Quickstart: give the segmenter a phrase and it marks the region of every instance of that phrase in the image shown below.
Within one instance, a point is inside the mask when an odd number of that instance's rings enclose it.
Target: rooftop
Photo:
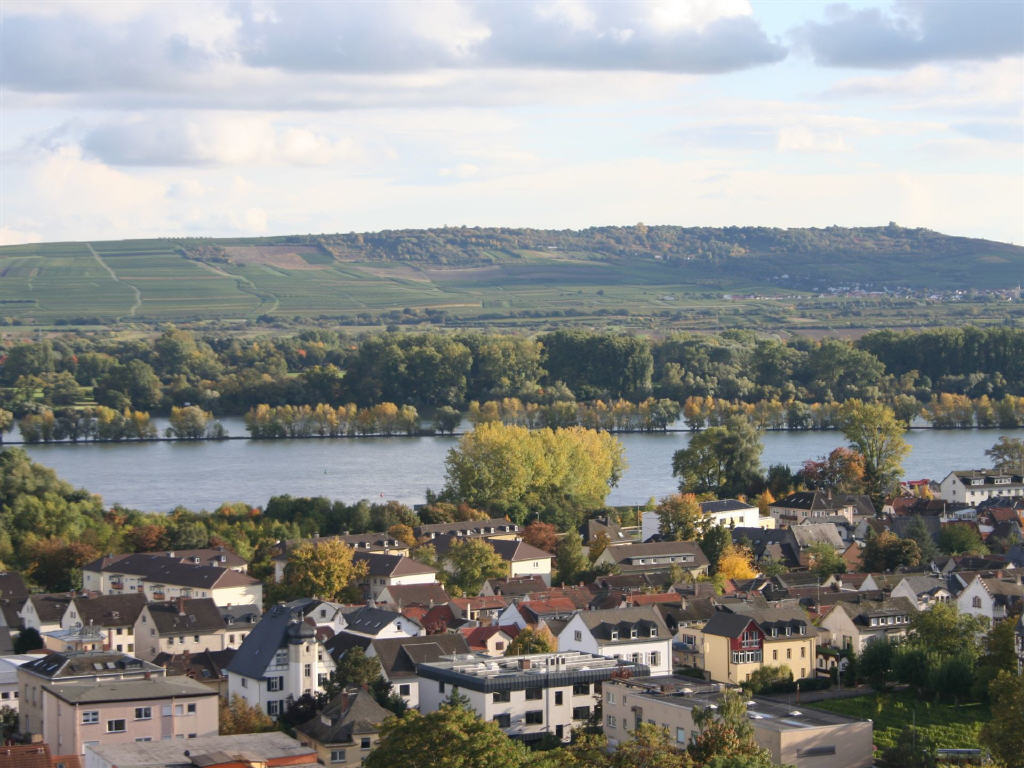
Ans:
[[[170,698],[205,696],[216,696],[217,692],[211,688],[187,677],[178,675],[171,677],[155,677],[151,679],[139,678],[124,680],[79,681],[48,686],[48,689],[59,698],[69,703],[78,704],[120,701],[139,701]]]
[[[314,749],[302,745],[296,740],[281,732],[273,731],[264,733],[201,737],[187,740],[188,753],[197,758],[216,752],[226,753],[232,755],[243,755],[248,759],[265,760],[272,765],[304,765],[317,763]],[[196,764],[190,756],[186,756],[183,743],[178,741],[144,742],[93,745],[86,748],[100,757],[108,764],[124,768],[193,768]]]
[[[447,682],[472,690],[486,692],[560,686],[610,679],[615,674],[647,675],[649,670],[647,666],[607,657],[572,651],[559,653],[504,657],[491,657],[480,654],[457,654],[432,663],[422,663],[417,666],[417,673],[420,677]]]

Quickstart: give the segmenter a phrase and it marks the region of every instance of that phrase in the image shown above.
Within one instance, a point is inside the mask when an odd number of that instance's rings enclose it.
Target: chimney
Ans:
[[[185,614],[184,603],[185,605],[185,598],[180,596],[177,599],[177,607],[179,616],[184,616]]]
[[[348,692],[346,688],[341,694],[341,712],[346,713],[350,705],[350,697]]]
[[[527,670],[531,669],[532,665],[532,660],[528,658],[521,658],[519,661],[519,670]]]

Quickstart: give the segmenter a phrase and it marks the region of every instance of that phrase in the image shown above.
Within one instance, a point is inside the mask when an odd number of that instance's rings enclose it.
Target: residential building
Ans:
[[[814,675],[817,634],[802,610],[794,605],[731,603],[727,606],[720,606],[702,628],[704,670],[711,681],[740,684],[746,681],[753,672],[764,666],[788,666],[796,679]]]
[[[283,732],[273,731],[264,733],[198,737],[188,741],[187,745],[179,741],[88,746],[84,756],[84,768],[285,768],[306,768],[317,765],[316,753]]]
[[[755,697],[747,702],[747,713],[755,742],[770,753],[773,762],[803,768],[868,768],[873,765],[872,723],[816,709],[797,709],[792,705]],[[610,745],[616,746],[629,740],[633,731],[642,722],[665,728],[678,749],[685,749],[698,732],[693,715],[695,709],[718,706],[721,695],[717,686],[695,686],[691,679],[669,677],[612,679],[603,685],[604,732]]]
[[[186,652],[196,654],[206,651],[219,651],[227,647],[227,626],[217,606],[211,598],[190,599],[180,598],[174,602],[151,603],[143,607],[136,622],[134,630],[139,658],[151,660],[161,653],[178,654]],[[239,644],[247,633],[238,630]]]
[[[20,686],[17,671],[21,665],[39,658],[37,654],[0,655],[0,707],[7,706],[17,712],[19,708]]]
[[[379,705],[367,690],[356,688],[345,690],[331,701],[314,717],[295,727],[296,737],[299,742],[315,749],[319,764],[340,767],[361,765],[365,756],[377,745],[379,725],[393,714]]]
[[[540,576],[546,585],[550,586],[553,557],[550,553],[520,540],[493,538],[488,540],[498,554],[509,565],[509,576],[513,578],[529,576]]]
[[[829,633],[831,644],[837,648],[849,648],[860,654],[867,643],[880,639],[900,640],[907,636],[911,619],[917,612],[917,606],[905,596],[879,601],[862,600],[856,602],[838,601],[820,622],[820,627]]]
[[[560,653],[494,658],[470,654],[432,663],[420,663],[416,669],[421,682],[420,707],[423,712],[436,711],[455,688],[469,699],[469,705],[482,719],[495,722],[511,738],[533,743],[550,735],[567,742],[574,727],[582,726],[592,714],[601,685],[616,675],[647,674],[649,670],[644,666],[579,652]]]
[[[294,612],[282,604],[271,608],[243,641],[226,669],[228,676],[228,696],[239,695],[251,705],[258,706],[273,717],[279,716],[287,707],[289,699],[294,700],[307,693],[312,694],[319,690],[334,669],[334,663],[318,639],[313,625],[303,620],[300,613]]]
[[[653,606],[605,610],[577,611],[557,635],[559,652],[575,651],[626,660],[649,667],[651,674],[670,674],[672,669],[672,637],[659,611]]]
[[[955,597],[959,612],[973,615],[987,617],[992,623],[1006,618],[1012,613],[1018,612],[1024,604],[1024,588],[1018,579],[986,578],[980,575],[976,575],[968,581],[966,587]]]
[[[246,604],[262,605],[262,582],[245,574],[246,564],[226,549],[214,557],[215,562],[224,557],[223,566],[238,563],[234,568],[208,564],[204,555],[192,554],[182,557],[180,552],[132,554],[101,558],[83,567],[83,589],[104,594],[122,594],[136,592],[144,594],[149,601],[163,601],[177,598],[212,597],[219,606]],[[219,550],[196,550],[191,552],[216,552]]]
[[[667,571],[677,567],[694,577],[706,576],[709,564],[707,558],[695,542],[677,541],[619,544],[609,545],[595,561],[595,566],[607,565],[616,567],[621,574]]]
[[[460,629],[459,633],[465,638],[471,652],[495,657],[504,655],[512,642],[519,635],[520,627],[514,625],[494,625],[486,627],[468,627]]]
[[[448,605],[457,619],[472,621],[476,621],[482,624],[489,624],[494,622],[511,601],[510,599],[502,596],[479,596],[463,598],[452,598]]]
[[[403,585],[420,585],[437,583],[436,569],[404,556],[388,554],[378,554],[362,552],[356,552],[352,559],[356,563],[364,562],[367,566],[367,575],[361,585],[367,599],[378,601],[382,592],[389,587]]]
[[[62,616],[61,625],[63,629],[88,629],[100,633],[102,638],[100,649],[130,653],[135,653],[135,624],[146,603],[146,598],[141,593],[112,595],[80,595],[73,598]]]
[[[945,579],[929,574],[903,574],[899,582],[890,592],[891,598],[904,597],[910,600],[919,611],[926,610],[938,603],[947,603],[953,598]]]
[[[418,623],[400,613],[371,606],[360,606],[343,612],[344,624],[343,632],[375,638],[404,637],[409,637],[421,634],[422,628]]]
[[[56,593],[52,594],[33,594],[26,599],[19,612],[24,628],[34,628],[42,634],[46,632],[61,629],[64,616],[74,597],[74,593]]]
[[[413,532],[417,539],[425,538],[431,540],[444,536],[452,535],[464,537],[508,537],[513,538],[520,530],[519,526],[505,518],[492,518],[483,520],[469,520],[430,524],[422,524],[413,528]]]
[[[940,482],[939,496],[945,501],[965,503],[972,506],[991,498],[1000,497],[1012,498],[1017,497],[1024,497],[1024,477],[1018,474],[998,473],[992,470],[980,469],[976,470],[959,470],[951,472]]]
[[[728,528],[739,527],[762,527],[764,523],[757,507],[736,499],[723,499],[700,502],[701,511],[711,522],[713,526],[722,525]],[[647,541],[659,533],[660,519],[656,512],[649,510],[642,513],[640,537],[642,541]]]
[[[438,662],[446,657],[469,654],[470,650],[465,638],[459,634],[443,634],[405,638],[390,638],[371,641],[365,651],[368,657],[375,657],[380,660],[383,676],[391,685],[392,692],[400,696],[410,708],[420,708],[420,679],[417,674],[417,664]]]
[[[513,599],[525,598],[534,593],[546,591],[549,586],[538,574],[513,578],[505,577],[486,580],[480,592],[481,596],[494,596],[499,595]]]
[[[856,515],[863,516],[867,510],[862,507],[863,500],[859,497],[842,494],[834,494],[828,490],[818,490],[795,492],[769,505],[769,513],[779,527],[795,525],[807,519],[816,518],[842,517],[852,524]],[[875,513],[868,500],[867,505],[871,514]]]
[[[230,648],[218,651],[204,651],[194,654],[187,651],[177,654],[162,652],[151,661],[166,670],[168,676],[184,675],[201,683],[215,691],[223,698],[227,699],[227,675],[225,669],[236,653],[235,649]]]
[[[446,605],[451,598],[440,583],[419,584],[397,585],[386,587],[380,592],[376,603],[401,611],[408,606],[419,606],[430,608],[436,605]]]

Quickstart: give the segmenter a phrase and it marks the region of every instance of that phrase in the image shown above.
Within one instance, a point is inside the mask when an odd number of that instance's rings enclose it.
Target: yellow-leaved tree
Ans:
[[[730,544],[724,548],[719,558],[717,573],[727,579],[742,579],[753,578],[758,574],[753,564],[753,555],[749,549],[740,545]]]
[[[353,562],[354,550],[341,540],[325,538],[301,543],[290,552],[284,571],[284,585],[291,594],[308,597],[313,596],[330,601],[341,601],[346,597],[351,597],[351,589],[366,573],[367,567],[365,562]]]

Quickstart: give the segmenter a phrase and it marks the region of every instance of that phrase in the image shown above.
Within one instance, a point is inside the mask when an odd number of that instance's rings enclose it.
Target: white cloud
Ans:
[[[850,148],[842,135],[835,133],[831,134],[813,131],[809,127],[801,125],[781,127],[778,132],[777,143],[778,150],[784,152],[794,151],[801,152],[849,152]]]

